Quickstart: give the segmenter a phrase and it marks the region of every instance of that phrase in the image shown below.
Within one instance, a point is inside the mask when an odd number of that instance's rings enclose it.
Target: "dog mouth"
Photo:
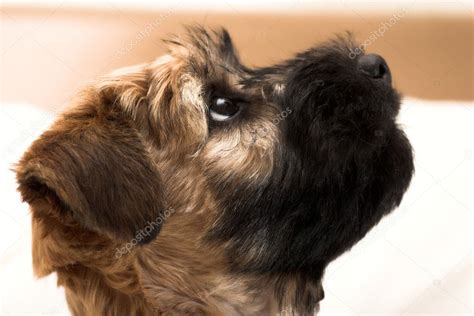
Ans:
[[[283,105],[288,106],[296,113],[289,120],[290,129],[298,130],[298,134],[306,134],[309,139],[333,138],[350,140],[365,145],[382,145],[389,134],[394,130],[396,118],[400,107],[400,96],[392,85],[392,75],[388,64],[382,56],[375,54],[362,54],[355,56],[350,55],[351,48],[347,42],[336,42],[329,46],[323,46],[300,56],[299,63],[294,65],[288,75]]]

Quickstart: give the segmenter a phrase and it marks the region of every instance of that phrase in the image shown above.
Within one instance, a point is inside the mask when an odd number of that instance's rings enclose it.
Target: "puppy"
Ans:
[[[39,278],[56,271],[59,285],[64,287],[71,313],[79,315],[313,315],[324,295],[321,283],[327,264],[350,248],[399,203],[410,182],[414,168],[410,143],[395,122],[400,103],[399,94],[392,88],[389,68],[381,56],[352,53],[355,46],[350,39],[340,38],[302,52],[291,59],[271,67],[251,69],[241,64],[227,31],[190,27],[185,38],[168,40],[169,53],[149,63],[119,70],[103,78],[83,91],[63,115],[25,153],[17,167],[19,191],[32,210],[34,271]]]

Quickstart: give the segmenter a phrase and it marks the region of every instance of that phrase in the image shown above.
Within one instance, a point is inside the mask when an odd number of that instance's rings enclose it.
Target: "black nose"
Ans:
[[[384,59],[380,55],[374,54],[368,54],[360,57],[358,61],[361,71],[372,78],[376,79],[380,79],[385,81],[391,85],[391,74],[388,66]]]

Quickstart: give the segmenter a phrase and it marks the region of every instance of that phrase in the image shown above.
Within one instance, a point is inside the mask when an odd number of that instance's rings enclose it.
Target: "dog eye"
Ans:
[[[225,121],[230,119],[236,115],[239,112],[240,108],[239,106],[230,100],[225,98],[218,97],[213,100],[209,110],[210,115],[213,120],[218,121]]]

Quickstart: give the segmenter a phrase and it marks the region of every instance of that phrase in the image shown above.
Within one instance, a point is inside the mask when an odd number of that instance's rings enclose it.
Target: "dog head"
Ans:
[[[352,40],[341,38],[310,49],[283,63],[270,67],[251,69],[241,64],[228,33],[224,31],[212,32],[196,27],[188,29],[188,38],[168,40],[170,52],[152,63],[119,70],[105,77],[88,89],[29,150],[20,162],[17,173],[22,195],[33,207],[34,225],[52,240],[63,240],[62,247],[100,240],[101,244],[126,242],[152,222],[153,231],[143,235],[139,242],[147,243],[168,226],[178,227],[201,247],[218,249],[228,270],[237,274],[277,276],[284,278],[297,275],[298,279],[319,282],[328,263],[355,244],[385,215],[398,206],[414,172],[410,143],[395,122],[399,107],[399,95],[392,87],[388,67],[378,56],[360,54],[354,58]],[[52,272],[56,267],[84,260],[84,256],[64,257],[59,249],[48,247],[49,266],[39,273]],[[300,311],[310,311],[320,298],[317,294]],[[38,240],[36,247],[45,255],[46,251]],[[164,214],[167,209],[175,210],[170,216]],[[145,247],[159,247],[153,242]]]

